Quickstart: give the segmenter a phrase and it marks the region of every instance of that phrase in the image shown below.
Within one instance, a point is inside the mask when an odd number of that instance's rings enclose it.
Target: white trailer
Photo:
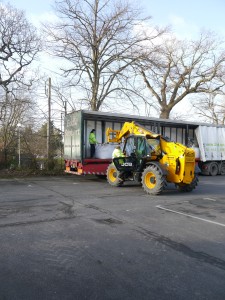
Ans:
[[[198,146],[199,151],[195,151],[199,154],[196,155],[199,160],[199,166],[201,170],[202,174],[214,176],[220,174],[225,176],[225,128],[218,126],[211,126],[199,125],[195,130],[195,134]]]

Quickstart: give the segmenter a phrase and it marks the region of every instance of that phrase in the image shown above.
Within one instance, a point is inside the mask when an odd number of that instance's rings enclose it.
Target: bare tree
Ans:
[[[13,95],[6,92],[5,97],[1,97],[0,116],[0,149],[4,154],[4,161],[7,162],[7,156],[10,151],[10,147],[13,152],[15,147],[16,147],[17,143],[16,139],[17,125],[24,120],[26,113],[28,113],[30,102],[28,99],[19,97],[15,98]]]
[[[59,58],[63,59],[62,71],[64,76],[68,79],[67,86],[76,90],[75,98],[80,100],[80,104],[95,111],[99,110],[102,106],[104,102],[114,99],[116,95],[122,97],[125,95],[129,98],[131,93],[135,94],[135,90],[132,89],[129,82],[129,75],[125,73],[132,64],[142,56],[147,42],[151,44],[155,38],[163,34],[164,30],[145,26],[151,17],[141,18],[141,11],[126,1],[106,0],[63,0],[61,1],[56,1],[55,7],[59,20],[56,24],[45,24],[45,28],[48,34],[49,41],[53,50],[53,54]]]
[[[220,48],[224,45],[216,36],[209,32],[202,32],[198,41],[179,41],[173,38],[166,41],[161,45],[161,49],[155,56],[141,62],[138,67],[148,90],[151,94],[153,98],[152,101],[158,105],[161,118],[169,118],[171,110],[182,100],[189,95],[199,93],[212,93],[219,90],[224,86],[223,79],[225,75],[225,50]]]
[[[31,86],[27,87],[26,85],[19,89],[17,84],[11,83],[5,87],[0,87],[0,152],[4,153],[4,161],[7,162],[7,153],[14,151],[17,146],[17,142],[16,136],[18,129],[17,125],[20,123],[24,126],[22,127],[31,126],[33,129],[38,122],[37,117],[37,106],[35,100],[37,100],[36,95],[37,94],[38,80],[34,80],[36,81],[31,81]],[[9,90],[14,91],[10,94]]]
[[[34,101],[32,94],[33,89],[36,82],[36,74],[30,68],[31,63],[34,61],[41,49],[41,40],[37,33],[35,28],[27,21],[24,12],[16,9],[9,4],[7,5],[1,3],[0,6],[0,147],[0,151],[4,152],[5,162],[7,159],[7,155],[17,144],[16,134],[17,128],[17,124],[23,122],[25,126],[25,120],[31,122],[31,105]]]
[[[72,88],[65,87],[63,83],[64,82],[56,82],[53,86],[52,84],[52,89],[54,92],[53,99],[54,103],[58,105],[59,106],[61,110],[60,112],[63,113],[67,113],[67,110],[71,110],[71,111],[80,109],[82,108],[82,104],[78,107],[75,105],[78,104],[74,102],[74,96],[72,93]]]
[[[224,95],[218,94],[212,93],[214,94],[206,94],[202,97],[193,102],[193,106],[195,109],[198,116],[204,121],[219,125],[225,125],[225,106]]]
[[[0,4],[0,85],[9,91],[10,91],[10,84],[13,83],[13,87],[15,91],[17,85],[26,84],[28,87],[30,84],[29,78],[25,77],[26,73],[24,71],[33,61],[37,55],[41,48],[40,37],[37,35],[36,30],[26,19],[23,11],[18,10],[9,5]]]

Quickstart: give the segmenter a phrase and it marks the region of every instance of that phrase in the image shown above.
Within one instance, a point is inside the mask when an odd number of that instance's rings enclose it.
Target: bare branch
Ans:
[[[165,41],[165,43],[161,45],[157,55],[155,55],[157,63],[152,64],[152,57],[145,58],[142,62],[137,65],[146,85],[147,88],[156,100],[161,108],[160,118],[169,118],[169,115],[174,106],[176,105],[186,97],[192,94],[211,93],[222,91],[224,86],[225,68],[225,51],[222,49],[223,43],[211,33],[205,32],[202,33],[197,41],[179,41],[173,38]]]
[[[30,65],[37,55],[41,48],[40,38],[38,36],[35,29],[32,25],[28,23],[25,17],[24,12],[18,10],[9,5],[0,4],[0,86],[7,87],[11,83],[25,82],[22,70],[26,68]]]
[[[64,76],[70,79],[69,84],[75,88],[81,94],[80,101],[85,94],[87,105],[93,110],[99,110],[105,101],[108,101],[110,95],[116,95],[123,90],[127,90],[126,82],[124,82],[123,77],[124,72],[131,71],[134,63],[142,57],[147,44],[152,46],[152,41],[164,33],[164,29],[157,30],[156,28],[150,32],[149,22],[150,17],[141,17],[141,11],[128,2],[112,0],[63,0],[56,2],[55,9],[58,15],[59,19],[58,23],[52,24],[45,24],[45,29],[48,35],[49,43],[54,55],[63,59],[64,63],[62,70]],[[127,94],[123,92],[123,97]]]

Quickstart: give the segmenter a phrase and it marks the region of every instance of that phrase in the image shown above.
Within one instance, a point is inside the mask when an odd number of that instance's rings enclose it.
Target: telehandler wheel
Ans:
[[[142,176],[142,186],[145,191],[149,194],[152,195],[156,195],[161,193],[165,187],[166,184],[164,175],[163,175],[157,167],[153,165],[150,165],[143,171]]]
[[[119,178],[119,174],[120,174],[118,170],[116,168],[114,164],[113,163],[109,165],[107,169],[107,180],[110,185],[115,186],[121,186],[123,183],[122,179]]]
[[[176,184],[176,186],[180,192],[190,192],[195,189],[198,184],[198,180],[199,181],[197,176],[195,176],[193,180],[190,184],[183,184],[185,183]]]

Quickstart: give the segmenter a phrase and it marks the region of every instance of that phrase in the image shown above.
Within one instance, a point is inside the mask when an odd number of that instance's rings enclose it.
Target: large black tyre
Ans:
[[[220,168],[220,173],[221,175],[225,175],[225,162],[222,162]]]
[[[123,182],[119,177],[119,171],[118,171],[113,163],[112,163],[108,166],[107,171],[107,180],[110,185],[115,186],[120,186],[124,183]]]
[[[215,162],[211,162],[213,163],[210,163],[208,167],[209,169],[209,174],[210,176],[214,176],[218,175],[219,171],[219,167],[217,163]]]
[[[143,171],[142,176],[142,186],[146,193],[152,195],[157,195],[161,193],[165,187],[166,183],[165,178],[161,171],[155,166],[154,165],[150,165]]]
[[[194,190],[198,184],[198,178],[196,175],[193,180],[190,184],[183,184],[185,183],[176,184],[176,186],[180,192],[190,192]]]

